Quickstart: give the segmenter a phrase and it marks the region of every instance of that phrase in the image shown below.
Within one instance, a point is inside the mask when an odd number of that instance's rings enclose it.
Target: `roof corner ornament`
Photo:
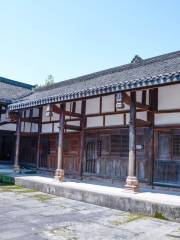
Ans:
[[[138,55],[135,55],[131,62],[132,63],[140,63],[144,60]]]

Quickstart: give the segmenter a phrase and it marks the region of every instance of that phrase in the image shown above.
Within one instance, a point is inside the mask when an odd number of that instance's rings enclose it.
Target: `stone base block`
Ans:
[[[55,178],[54,176],[55,180],[60,181],[64,181],[64,170],[62,169],[57,169],[55,173]]]
[[[137,178],[138,177],[132,176],[128,176],[126,180],[126,184],[125,187],[126,189],[134,192],[138,192],[139,188],[139,182]]]
[[[21,171],[20,166],[18,165],[14,165],[14,172],[16,173],[20,173]]]

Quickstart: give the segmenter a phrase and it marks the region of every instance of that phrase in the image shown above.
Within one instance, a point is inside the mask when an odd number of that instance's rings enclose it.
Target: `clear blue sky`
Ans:
[[[116,66],[130,62],[134,55],[137,54],[144,58],[150,57],[173,51],[180,50],[180,0],[0,0],[0,75],[1,76],[28,83],[41,84],[49,73],[55,77],[55,81],[59,81],[96,71]]]

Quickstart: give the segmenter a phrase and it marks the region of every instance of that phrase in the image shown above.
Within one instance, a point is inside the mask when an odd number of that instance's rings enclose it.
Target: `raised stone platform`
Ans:
[[[123,188],[112,185],[102,185],[98,182],[86,181],[82,181],[67,179],[63,182],[58,182],[50,177],[30,175],[13,175],[11,171],[2,173],[0,169],[0,174],[8,175],[14,179],[14,183],[17,185],[32,189],[36,189],[45,193],[53,194],[59,196],[98,205],[120,210],[129,211],[135,213],[167,219],[176,221],[180,222],[180,192],[164,191],[141,188],[139,193],[135,193],[129,192]]]

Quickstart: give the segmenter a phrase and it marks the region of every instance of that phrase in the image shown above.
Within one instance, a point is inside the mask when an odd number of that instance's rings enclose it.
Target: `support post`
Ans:
[[[60,112],[59,117],[59,121],[60,125],[59,127],[58,144],[58,149],[57,164],[57,168],[55,174],[55,179],[59,181],[64,181],[64,177],[63,160],[63,146],[64,130],[64,112],[62,108],[62,105],[61,107],[62,111]]]
[[[137,191],[139,186],[139,183],[136,174],[136,94],[135,92],[131,92],[131,98],[130,113],[129,132],[129,157],[128,170],[128,174],[125,187],[130,190]]]
[[[41,135],[40,135],[42,128],[42,108],[43,107],[39,108],[39,114],[38,129],[38,136],[37,147],[37,151],[36,162],[37,160],[36,165],[37,170],[39,168],[40,154],[40,147]]]
[[[82,113],[81,126],[80,141],[80,177],[82,181],[83,169],[84,152],[85,138],[85,129],[84,131],[85,125],[85,112],[86,102],[84,99],[82,102]]]
[[[20,172],[19,159],[20,144],[20,140],[21,126],[21,116],[19,112],[18,116],[16,130],[16,138],[15,153],[15,157],[14,166],[14,170],[17,174],[18,173]]]

